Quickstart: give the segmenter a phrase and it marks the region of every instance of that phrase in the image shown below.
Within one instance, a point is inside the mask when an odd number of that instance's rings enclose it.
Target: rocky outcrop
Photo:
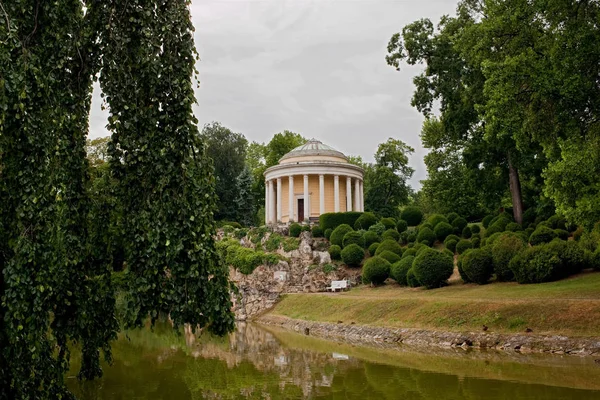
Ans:
[[[281,261],[275,265],[261,265],[248,275],[243,274],[231,267],[230,272],[230,278],[238,288],[238,293],[233,295],[234,311],[237,320],[244,321],[261,313],[273,307],[281,294],[304,292],[322,292],[330,285],[332,280],[340,280],[347,279],[354,283],[360,271],[341,267],[329,272],[325,272],[322,267],[331,262],[329,252],[321,250],[321,240],[313,240],[309,232],[302,232],[298,249],[287,252],[280,248],[276,252],[290,261]],[[267,236],[262,240],[268,240]]]
[[[406,328],[395,329],[342,323],[338,324],[297,320],[279,316],[269,315],[262,315],[256,321],[262,324],[274,326],[332,340],[336,340],[356,344],[404,344],[416,347],[460,348],[491,349],[507,351],[517,351],[523,353],[542,353],[565,354],[588,356],[600,354],[600,338],[594,337],[587,338],[569,337],[554,335],[545,336],[541,335],[535,335],[462,332],[448,332]]]

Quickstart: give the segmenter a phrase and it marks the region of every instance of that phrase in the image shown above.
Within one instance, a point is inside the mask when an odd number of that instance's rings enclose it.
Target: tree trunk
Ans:
[[[513,214],[515,222],[522,224],[523,220],[523,204],[522,197],[520,180],[518,170],[513,164],[510,152],[508,154],[509,176],[509,182],[512,201],[513,209]]]

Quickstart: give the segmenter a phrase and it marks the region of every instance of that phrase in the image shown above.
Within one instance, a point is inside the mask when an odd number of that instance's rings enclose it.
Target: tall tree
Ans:
[[[256,224],[256,203],[254,199],[253,186],[253,177],[249,168],[245,167],[241,173],[236,179],[236,183],[235,186],[237,193],[235,200],[236,210],[236,216],[235,220],[245,226],[251,226]]]
[[[237,193],[237,187],[233,184],[244,169],[248,143],[244,136],[240,133],[236,133],[216,122],[204,126],[201,135],[202,140],[206,143],[207,151],[207,155],[213,160],[216,183],[215,188],[218,200],[217,211],[215,218],[219,220],[236,220],[238,214]]]
[[[385,142],[380,144],[375,155],[375,163],[366,166],[364,179],[365,185],[364,191],[365,201],[365,209],[368,211],[373,211],[382,215],[390,216],[394,216],[398,214],[400,205],[404,204],[408,201],[411,190],[408,184],[408,181],[414,172],[414,169],[408,166],[408,156],[414,152],[414,149],[399,140],[390,138]]]

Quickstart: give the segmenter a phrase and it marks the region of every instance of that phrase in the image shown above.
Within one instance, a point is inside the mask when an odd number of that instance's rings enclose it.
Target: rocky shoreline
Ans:
[[[399,329],[340,323],[329,323],[299,320],[273,315],[267,313],[256,318],[255,322],[269,326],[273,326],[300,333],[331,340],[363,345],[375,345],[394,346],[405,345],[418,348],[441,348],[490,349],[509,352],[532,353],[544,353],[564,355],[595,356],[600,355],[600,337],[585,337],[577,338],[554,335],[510,334],[463,332],[448,332],[407,328]]]

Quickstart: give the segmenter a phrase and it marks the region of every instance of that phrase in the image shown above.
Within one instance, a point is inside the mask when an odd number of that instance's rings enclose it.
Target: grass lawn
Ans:
[[[480,331],[485,324],[490,332],[515,333],[530,328],[536,334],[559,334],[571,336],[600,336],[600,272],[587,272],[561,281],[543,284],[521,285],[514,283],[495,283],[482,286],[455,282],[446,287],[432,290],[404,288],[392,283],[379,288],[359,287],[343,293],[329,294],[296,294],[284,296],[270,313],[298,319],[327,322],[341,322],[391,327],[434,329],[453,331]]]

